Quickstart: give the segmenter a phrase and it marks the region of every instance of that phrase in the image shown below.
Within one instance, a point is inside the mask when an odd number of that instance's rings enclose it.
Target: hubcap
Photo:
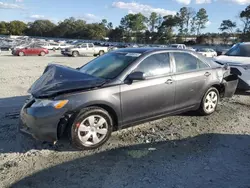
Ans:
[[[96,115],[92,115],[83,120],[79,126],[78,131],[78,137],[81,141],[84,146],[90,146],[95,145],[99,143],[104,139],[108,132],[108,126],[107,122],[102,116]]]
[[[214,112],[218,101],[218,97],[216,92],[212,91],[208,93],[205,99],[205,103],[204,104],[205,110],[209,113],[213,112],[213,110]]]

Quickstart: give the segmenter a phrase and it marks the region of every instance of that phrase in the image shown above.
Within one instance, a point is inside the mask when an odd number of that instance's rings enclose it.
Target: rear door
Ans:
[[[176,110],[180,110],[184,108],[187,108],[192,107],[200,103],[205,91],[208,86],[209,81],[209,77],[211,77],[211,71],[212,71],[209,65],[204,62],[203,62],[192,54],[185,52],[173,52],[172,54],[174,58],[175,66],[175,74],[173,79],[176,84],[176,88],[175,99]]]
[[[142,72],[146,75],[146,79],[141,81],[135,81],[130,84],[123,84],[121,87],[121,102],[123,118],[123,124],[129,124],[136,121],[165,113],[170,111],[174,109],[174,104],[175,84],[172,80],[171,66],[170,63],[169,53],[158,53],[149,56],[143,60],[141,62],[133,72]]]

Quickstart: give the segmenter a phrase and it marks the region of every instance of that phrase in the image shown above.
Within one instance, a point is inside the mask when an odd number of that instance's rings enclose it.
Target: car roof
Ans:
[[[192,50],[184,49],[179,49],[168,47],[170,48],[160,48],[154,47],[151,47],[147,48],[126,48],[118,49],[114,52],[118,52],[133,53],[142,53],[140,54],[147,53],[161,51],[165,51],[169,50],[174,51],[180,52],[178,51],[189,52],[193,52]]]

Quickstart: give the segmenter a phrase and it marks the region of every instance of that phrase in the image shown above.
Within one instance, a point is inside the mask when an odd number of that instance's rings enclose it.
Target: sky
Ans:
[[[48,19],[56,23],[59,21],[72,16],[76,18],[83,19],[89,23],[93,22],[97,22],[105,18],[115,26],[119,25],[121,18],[129,13],[136,13],[140,12],[147,16],[153,11],[162,15],[175,14],[181,7],[185,6],[194,8],[197,12],[201,8],[205,8],[209,16],[209,21],[207,24],[207,28],[202,32],[218,32],[218,29],[222,20],[229,19],[236,22],[239,29],[242,25],[239,16],[240,12],[246,8],[250,4],[250,0],[136,0],[138,1],[125,0],[59,0],[0,0],[0,20],[2,21],[21,20],[25,22],[29,22],[38,19]]]

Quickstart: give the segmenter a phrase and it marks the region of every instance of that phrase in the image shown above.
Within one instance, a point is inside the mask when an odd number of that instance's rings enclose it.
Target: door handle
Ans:
[[[211,75],[211,73],[210,72],[206,72],[204,75],[207,77]]]
[[[173,80],[172,79],[168,79],[166,82],[166,84],[172,84],[173,82]]]

